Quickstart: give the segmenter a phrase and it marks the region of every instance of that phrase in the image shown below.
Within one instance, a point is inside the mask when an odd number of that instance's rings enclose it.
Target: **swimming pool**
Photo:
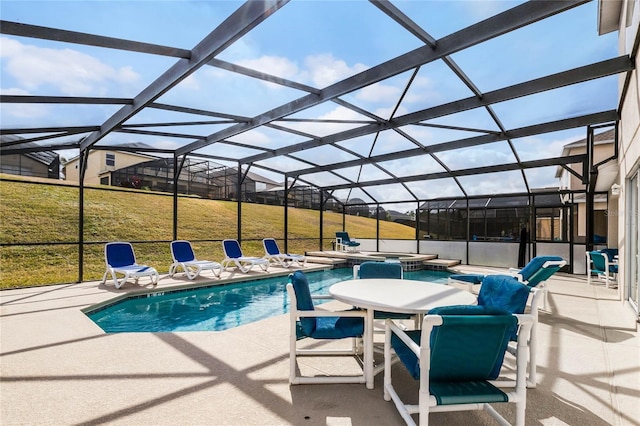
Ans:
[[[87,314],[101,329],[108,333],[129,332],[217,331],[221,331],[288,312],[288,296],[286,292],[287,276],[279,276],[233,284],[219,285],[179,291],[153,293],[124,300]],[[340,268],[336,269],[306,273],[312,294],[326,294],[331,285],[352,278],[352,268]],[[446,284],[449,273],[441,271],[422,270],[405,272],[405,279],[422,280]]]

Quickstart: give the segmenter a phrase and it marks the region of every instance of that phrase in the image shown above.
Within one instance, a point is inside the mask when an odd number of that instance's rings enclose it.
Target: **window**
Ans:
[[[569,208],[536,208],[536,241],[568,241],[568,226]]]
[[[103,185],[109,185],[109,177],[101,177],[100,180],[100,184]]]
[[[106,153],[106,166],[115,166],[115,154],[113,153]]]

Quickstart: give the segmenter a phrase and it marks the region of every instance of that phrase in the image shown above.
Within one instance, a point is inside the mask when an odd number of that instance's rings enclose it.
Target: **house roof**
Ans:
[[[49,165],[58,160],[59,160],[59,155],[57,152],[48,150],[43,151],[41,146],[34,142],[21,142],[23,138],[13,135],[0,135],[0,141],[4,146],[12,144],[12,145],[19,146],[22,151],[22,154],[29,158],[46,165]]]

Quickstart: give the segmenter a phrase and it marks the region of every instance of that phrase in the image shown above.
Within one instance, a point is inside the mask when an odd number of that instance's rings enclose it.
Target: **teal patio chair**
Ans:
[[[360,243],[354,240],[350,239],[348,232],[336,232],[336,251],[356,251],[360,244]]]
[[[610,263],[607,254],[599,251],[593,251],[589,252],[586,252],[587,262],[587,281],[590,286],[591,282],[592,274],[596,274],[598,278],[604,280],[606,288],[609,288],[610,281],[615,283],[617,279],[618,269],[618,265]]]
[[[289,383],[294,385],[299,384],[354,383],[365,383],[364,365],[362,374],[350,376],[303,376],[298,374],[298,368],[297,357],[302,356],[343,356],[358,357],[358,346],[355,339],[362,339],[365,334],[366,324],[366,311],[353,310],[336,312],[324,310],[316,310],[313,301],[323,299],[332,299],[329,295],[311,296],[307,277],[301,270],[289,275],[289,282],[286,286],[290,301],[290,370]],[[307,338],[325,340],[335,340],[352,338],[351,349],[304,349],[298,348],[298,341]]]
[[[430,412],[451,411],[485,410],[501,424],[510,424],[490,404],[515,403],[515,424],[524,426],[525,422],[526,398],[526,367],[527,337],[533,320],[530,315],[511,314],[505,310],[484,306],[450,306],[433,309],[424,317],[421,330],[404,331],[390,319],[386,320],[385,345],[384,400],[392,400],[407,425],[416,425],[412,415],[417,413],[420,425],[428,425]],[[392,350],[398,356],[412,377],[418,381],[418,404],[406,404],[393,386],[392,377]],[[493,381],[499,376],[508,343],[514,330],[518,330],[517,346],[518,350],[515,388],[504,390],[495,385]]]
[[[567,262],[559,256],[536,256],[522,269],[510,268],[508,273],[515,277],[521,282],[531,287],[538,287],[543,291],[542,300],[542,308],[546,309],[546,300],[547,298],[545,282],[546,280],[565,266]],[[449,277],[449,284],[457,282],[466,284],[471,292],[473,285],[481,284],[486,274],[454,274]]]

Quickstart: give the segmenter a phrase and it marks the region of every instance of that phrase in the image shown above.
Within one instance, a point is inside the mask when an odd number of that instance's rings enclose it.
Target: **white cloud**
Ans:
[[[36,104],[4,103],[0,105],[0,116],[7,117],[9,115],[20,119],[29,118],[38,118],[47,116],[50,110],[46,104]],[[28,95],[32,94],[20,88],[11,88],[9,89],[0,89],[0,93],[4,95]]]
[[[330,54],[321,54],[309,56],[304,61],[306,69],[307,79],[316,87],[323,88],[357,73],[369,68],[364,65],[359,63],[350,67],[345,61],[335,58]]]
[[[180,89],[185,89],[193,91],[197,91],[202,89],[200,88],[202,88],[198,79],[195,75],[196,74],[191,74],[181,81],[179,84]]]
[[[423,102],[428,99],[432,104],[443,99],[443,97],[433,83],[431,79],[423,76],[419,76],[414,79],[411,85],[410,89],[407,93],[404,99],[404,103],[412,103]]]
[[[269,56],[263,56],[256,59],[244,60],[238,61],[239,65],[258,71],[268,74],[290,79],[294,78],[298,72],[298,68],[296,64],[292,62],[288,59],[283,57]]]
[[[269,146],[272,140],[265,134],[259,130],[254,129],[237,135],[228,139],[231,141],[247,144],[260,147]]]
[[[400,88],[380,83],[376,83],[366,87],[359,91],[356,96],[357,99],[367,102],[397,102],[400,96],[401,92]]]
[[[2,46],[2,50],[0,54],[5,64],[5,69],[18,83],[24,90],[35,91],[46,85],[55,86],[63,95],[77,96],[100,95],[108,93],[106,86],[110,84],[128,84],[134,82],[138,79],[138,74],[130,67],[124,67],[116,69],[91,56],[72,49],[58,49],[44,48],[22,43],[9,38],[4,37],[0,39]]]

